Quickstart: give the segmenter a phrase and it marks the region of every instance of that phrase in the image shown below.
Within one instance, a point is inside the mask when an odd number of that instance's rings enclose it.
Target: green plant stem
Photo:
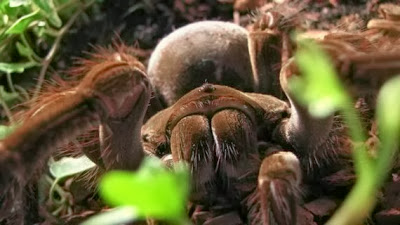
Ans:
[[[356,183],[340,208],[335,213],[327,223],[327,225],[350,225],[361,224],[373,209],[375,205],[376,201],[377,192],[387,177],[387,174],[392,164],[394,153],[397,146],[396,137],[389,137],[389,135],[398,135],[387,132],[382,135],[382,143],[379,149],[379,154],[377,159],[372,158],[369,154],[364,144],[365,140],[365,135],[360,121],[354,108],[352,107],[345,107],[343,111],[345,118],[350,130],[350,134],[354,141],[356,141],[353,154],[355,167],[356,172],[358,176]]]
[[[10,45],[10,44],[15,37],[15,35],[11,35],[7,36],[4,40],[1,41],[0,46],[0,50],[3,51],[3,47],[4,48]]]
[[[61,190],[61,189],[58,184],[60,181],[59,177],[58,179],[57,177],[52,183],[50,188],[49,191],[49,196],[52,203],[57,202],[61,202],[61,204],[64,200],[63,195],[59,195],[61,196],[61,200],[60,201],[56,201],[56,199],[54,199],[54,193],[56,188],[59,193]]]
[[[48,25],[46,25],[46,30],[45,28],[44,33],[50,36],[57,37],[59,36],[59,31],[55,29]]]
[[[373,159],[369,154],[365,145],[366,137],[365,131],[360,120],[360,116],[353,106],[352,100],[346,95],[345,103],[341,111],[344,117],[345,123],[348,124],[349,129],[349,133],[352,139],[353,143],[353,151],[354,165],[357,176],[362,179],[368,176],[374,169],[374,163]]]
[[[395,158],[395,154],[399,147],[400,127],[400,121],[399,117],[400,113],[400,108],[398,105],[398,97],[400,93],[398,87],[400,84],[400,75],[393,78],[385,84],[379,94],[377,104],[377,112],[376,112],[378,119],[379,129],[378,131],[381,137],[381,142],[379,154],[379,158],[377,164],[377,170],[382,172],[389,171],[393,163],[393,159]],[[379,178],[384,179],[384,176]]]
[[[379,184],[383,183],[386,177],[387,172],[391,169],[391,167],[393,164],[393,160],[395,157],[396,150],[397,150],[399,146],[398,141],[398,133],[390,132],[392,133],[387,133],[381,137],[382,141],[381,147],[379,153],[379,157],[376,164],[376,170],[378,174],[377,177]],[[395,135],[395,137],[390,137],[391,135]]]
[[[25,89],[18,85],[14,85],[14,88],[21,94],[22,94],[24,98],[23,101],[25,101],[29,100],[30,97],[29,94]]]
[[[46,56],[42,63],[42,67],[39,75],[37,84],[34,92],[33,99],[36,99],[40,92],[42,85],[44,81],[45,75],[49,66],[53,59],[60,45],[62,39],[67,32],[71,27],[81,13],[83,12],[84,8],[80,8],[77,12],[73,14],[69,20],[62,29],[58,32],[58,36],[56,38],[52,47]]]
[[[345,200],[340,208],[335,213],[327,223],[327,225],[350,225],[361,224],[365,218],[369,215],[375,205],[376,201],[377,190],[381,187],[393,162],[393,156],[398,146],[395,138],[383,138],[387,135],[382,135],[382,138],[387,140],[382,140],[382,144],[379,151],[379,156],[376,162],[374,162],[373,170],[369,172],[369,177],[360,177]]]
[[[9,87],[12,92],[16,92],[15,88],[12,81],[11,74],[9,73],[6,74],[7,82],[7,83]]]
[[[3,108],[6,115],[8,119],[11,124],[11,125],[15,124],[15,120],[14,120],[11,112],[9,108],[5,102],[1,97],[0,99],[0,104]]]
[[[56,11],[59,12],[66,8],[68,8],[68,7],[77,3],[81,1],[82,0],[71,0],[61,5],[56,8]]]
[[[62,39],[64,36],[74,23],[80,14],[87,8],[92,5],[95,1],[96,0],[93,0],[82,7],[76,12],[72,15],[66,24],[60,29],[52,47],[46,56],[43,62],[42,63],[42,67],[39,75],[37,84],[33,95],[33,99],[36,99],[40,92],[47,70],[59,47]]]
[[[357,176],[357,180],[356,183],[340,208],[335,213],[327,223],[327,225],[352,225],[361,224],[362,222],[368,215],[373,208],[376,201],[376,193],[377,185],[374,179],[371,179],[371,174],[375,174],[373,159],[370,157],[364,144],[366,139],[365,133],[357,113],[355,109],[352,106],[352,102],[346,94],[346,100],[342,110],[346,124],[348,124],[350,136],[354,142],[353,153],[354,165]]]
[[[376,194],[378,186],[374,179],[363,180],[359,179],[356,183],[349,194],[346,198],[342,205],[335,213],[325,225],[356,225],[361,224],[366,219],[373,208],[376,202]]]
[[[27,45],[28,49],[29,47],[32,53],[32,57],[34,58],[29,59],[33,61],[41,62],[44,60],[36,54],[36,53],[32,48],[25,35],[25,32],[21,34],[20,37],[22,41],[25,45],[26,47]]]

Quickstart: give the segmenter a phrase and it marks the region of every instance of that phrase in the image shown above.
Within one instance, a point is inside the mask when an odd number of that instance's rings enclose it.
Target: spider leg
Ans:
[[[40,173],[45,160],[59,147],[89,129],[102,123],[106,123],[114,133],[114,138],[117,143],[116,147],[111,149],[110,158],[103,159],[107,166],[107,159],[113,160],[119,163],[120,168],[135,169],[143,158],[143,152],[140,140],[140,129],[150,95],[150,90],[143,66],[134,57],[125,55],[121,52],[113,52],[108,60],[92,63],[90,67],[86,68],[82,79],[78,85],[47,95],[27,113],[24,121],[17,127],[15,131],[0,142],[0,200],[2,204],[2,212],[6,214],[14,207],[4,209],[8,206],[7,202],[14,202],[14,199],[24,201],[25,197],[21,197],[23,190],[29,188],[30,184],[35,183],[36,175]],[[23,203],[17,201],[15,211],[22,211]],[[127,139],[132,140],[130,144],[124,145],[118,142]],[[121,137],[119,132],[126,131],[129,137]],[[117,122],[121,127],[115,128]],[[134,144],[138,148],[131,148]]]
[[[258,177],[258,185],[256,191],[249,199],[248,204],[250,204],[250,217],[249,215],[250,224],[277,225],[295,225],[297,220],[297,207],[299,203],[300,182],[302,178],[301,173],[300,163],[296,156],[293,153],[280,151],[266,157],[262,162]]]

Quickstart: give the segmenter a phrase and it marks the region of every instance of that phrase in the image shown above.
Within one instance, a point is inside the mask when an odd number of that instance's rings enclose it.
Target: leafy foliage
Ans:
[[[21,100],[26,100],[27,94],[26,90],[21,87],[15,88],[12,79],[15,74],[23,73],[32,68],[41,68],[33,97],[36,97],[40,90],[48,68],[54,57],[58,51],[60,45],[60,41],[76,19],[86,8],[96,2],[95,0],[1,0],[0,6],[0,78],[6,75],[7,81],[7,85],[0,85],[0,102],[3,109],[10,122],[13,123],[9,108]],[[3,127],[2,131],[11,129]],[[21,98],[22,93],[26,98]],[[39,43],[46,43],[40,46]],[[5,118],[0,118],[1,121]]]
[[[81,156],[77,158],[69,157],[65,157],[61,159],[58,161],[51,161],[49,164],[49,170],[52,176],[53,176],[57,179],[61,179],[70,176],[83,172],[96,166],[92,161],[85,156]]]

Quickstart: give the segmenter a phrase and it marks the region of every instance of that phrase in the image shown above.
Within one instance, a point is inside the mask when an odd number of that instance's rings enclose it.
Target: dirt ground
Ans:
[[[83,24],[78,24],[68,37],[64,40],[64,46],[63,51],[60,55],[62,61],[58,60],[59,67],[69,66],[71,62],[71,56],[81,56],[83,51],[90,51],[90,45],[108,45],[117,33],[128,44],[137,44],[141,49],[151,51],[156,45],[160,39],[174,30],[182,26],[196,21],[207,20],[212,20],[233,21],[233,9],[232,0],[145,0],[141,1],[133,0],[105,0],[101,6],[100,12],[94,12],[89,23]],[[305,19],[309,29],[320,29],[329,30],[340,28],[349,30],[354,29],[365,29],[367,20],[377,15],[378,3],[391,2],[396,1],[360,0],[333,0],[339,3],[335,6],[327,0],[307,0],[299,2],[310,2],[301,4],[306,12]],[[250,22],[251,16],[251,10],[243,10],[241,13],[241,25],[245,26]],[[144,52],[145,59],[149,52]]]

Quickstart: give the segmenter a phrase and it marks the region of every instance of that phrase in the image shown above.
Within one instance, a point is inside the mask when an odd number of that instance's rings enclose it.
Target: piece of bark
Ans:
[[[314,216],[311,212],[307,210],[302,207],[298,206],[300,207],[297,207],[297,213],[298,217],[297,218],[297,224],[300,225],[317,225],[316,221],[315,223],[314,220]]]
[[[312,213],[315,216],[319,218],[323,218],[327,216],[330,216],[337,207],[337,203],[334,200],[327,197],[323,197],[310,202],[305,204],[304,207],[306,209]]]
[[[374,215],[377,221],[377,225],[396,225],[400,224],[400,209],[398,209],[392,208],[394,209],[385,210],[381,211]]]

